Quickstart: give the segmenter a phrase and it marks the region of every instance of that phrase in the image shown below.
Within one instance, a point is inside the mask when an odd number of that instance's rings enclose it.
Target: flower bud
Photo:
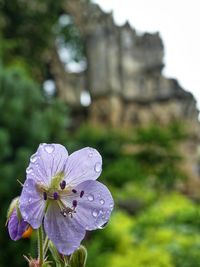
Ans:
[[[16,209],[18,206],[19,197],[15,197],[17,198],[14,198],[11,202],[7,212],[7,217],[6,226],[8,222],[15,208]]]
[[[15,241],[16,241],[23,237],[24,238],[26,238],[31,235],[30,234],[31,230],[29,225],[22,217],[18,207],[18,199],[20,198],[15,198],[11,203],[8,210],[7,217],[8,231],[11,239]]]
[[[69,266],[72,267],[85,267],[86,262],[87,258],[87,251],[85,247],[81,245],[71,256],[69,262]]]

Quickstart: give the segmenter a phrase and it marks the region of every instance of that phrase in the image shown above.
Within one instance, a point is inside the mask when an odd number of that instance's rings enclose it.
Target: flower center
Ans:
[[[48,208],[48,206],[51,202],[52,201],[56,201],[60,210],[60,213],[65,217],[69,216],[73,219],[73,214],[76,213],[76,208],[78,203],[76,199],[72,200],[72,204],[71,205],[67,204],[65,200],[67,200],[67,196],[69,196],[69,200],[71,200],[71,196],[76,194],[77,196],[77,190],[66,187],[66,181],[58,179],[58,176],[55,176],[56,181],[56,185],[55,183],[50,183],[52,184],[48,188],[40,184],[37,184],[37,188],[40,193],[42,193],[43,197],[44,200],[47,201],[46,207]],[[80,197],[82,197],[85,191],[81,191],[80,193]]]

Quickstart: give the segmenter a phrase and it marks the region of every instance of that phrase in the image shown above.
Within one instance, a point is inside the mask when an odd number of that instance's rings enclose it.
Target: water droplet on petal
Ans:
[[[51,153],[53,152],[55,148],[54,145],[50,144],[48,144],[44,146],[45,151],[50,154]]]
[[[94,168],[97,173],[101,172],[101,164],[102,163],[98,162],[96,163]]]
[[[87,197],[87,198],[89,201],[93,201],[94,200],[94,196],[91,194],[90,193]]]
[[[92,158],[93,156],[93,149],[91,148],[87,149],[89,150],[88,157]]]
[[[93,210],[92,213],[93,217],[95,217],[95,219],[98,215],[98,211],[97,210]]]
[[[35,154],[31,156],[30,161],[33,163],[35,163],[38,158],[37,154]]]
[[[28,216],[26,215],[22,217],[24,218],[23,219],[26,221],[28,218]]]
[[[100,199],[100,204],[103,205],[104,205],[105,201],[102,199]]]
[[[29,204],[32,200],[30,197],[28,200],[28,202]]]
[[[114,205],[113,204],[112,202],[110,205],[109,205],[111,209],[112,209]]]
[[[29,174],[33,171],[32,167],[28,167],[26,170],[26,173]]]
[[[105,228],[105,227],[108,223],[108,221],[106,222],[97,228],[101,229]]]

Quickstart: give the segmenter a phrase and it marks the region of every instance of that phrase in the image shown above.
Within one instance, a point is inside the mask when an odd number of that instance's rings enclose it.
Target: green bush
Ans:
[[[21,187],[17,181],[18,178],[23,183],[25,176],[25,171],[30,157],[35,151],[40,143],[45,142],[50,142],[67,143],[68,137],[66,130],[69,125],[68,113],[65,105],[56,99],[49,102],[46,101],[39,86],[31,79],[23,69],[14,66],[6,69],[1,66],[0,69],[0,146],[1,153],[0,154],[0,190],[1,212],[0,225],[2,230],[0,237],[0,246],[4,249],[4,253],[1,253],[0,262],[0,266],[22,266],[24,262],[22,255],[29,252],[29,243],[26,239],[19,242],[10,242],[6,228],[4,227],[6,219],[6,211],[12,198],[17,196],[21,192]]]

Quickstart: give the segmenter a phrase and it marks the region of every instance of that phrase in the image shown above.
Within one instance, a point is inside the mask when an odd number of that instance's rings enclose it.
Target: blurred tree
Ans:
[[[57,0],[59,1],[49,0],[45,1],[35,0],[28,1],[16,0],[10,1],[0,0],[0,55],[5,65],[16,63],[25,66],[28,71],[39,81],[42,81],[50,75],[48,65],[51,60],[51,51],[55,44],[55,42],[61,45],[65,45],[69,47],[75,60],[79,60],[83,55],[83,46],[79,32],[75,26],[72,18],[68,15],[69,19],[67,24],[61,22],[64,20],[59,18],[67,12],[63,10],[63,3],[68,1],[66,0]]]
[[[56,99],[47,102],[39,86],[29,77],[24,69],[14,66],[6,69],[1,66],[0,70],[0,147],[1,151],[0,156],[0,172],[1,176],[0,183],[0,200],[1,204],[0,209],[1,214],[0,223],[1,230],[4,228],[6,217],[6,210],[11,199],[19,195],[21,190],[20,186],[17,182],[18,178],[22,183],[25,176],[25,168],[27,167],[29,158],[35,151],[40,143],[45,142],[54,142],[66,144],[68,138],[66,130],[69,125],[68,113],[65,105]],[[22,266],[23,259],[22,255],[27,252],[27,242],[16,242],[16,244],[12,244],[8,237],[7,231],[3,231],[0,236],[0,247],[3,248],[5,253],[1,253],[0,262],[0,266]]]

